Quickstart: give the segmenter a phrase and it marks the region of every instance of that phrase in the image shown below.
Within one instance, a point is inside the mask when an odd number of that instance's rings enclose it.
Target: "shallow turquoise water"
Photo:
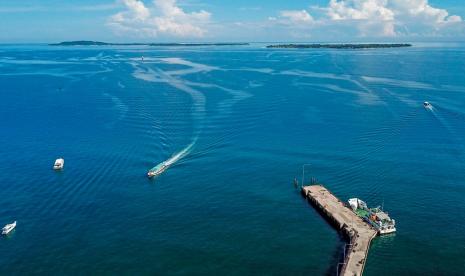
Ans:
[[[0,274],[194,274],[204,275],[291,274],[334,274],[344,246],[336,231],[293,189],[292,178],[301,176],[301,164],[312,163],[307,172],[324,184],[343,200],[359,196],[371,206],[383,204],[399,226],[397,235],[375,239],[369,256],[365,275],[442,274],[462,274],[465,269],[465,124],[465,77],[465,48],[461,45],[417,45],[409,49],[345,50],[270,50],[257,43],[250,46],[187,48],[114,47],[77,47],[63,48],[38,45],[2,45],[0,51],[0,225],[18,220],[18,227],[10,236],[1,238]],[[179,153],[184,153],[163,175],[153,181],[145,177],[147,170]],[[65,170],[60,172],[51,171],[54,159],[65,157]],[[433,104],[434,110],[430,112],[421,106],[425,99]]]

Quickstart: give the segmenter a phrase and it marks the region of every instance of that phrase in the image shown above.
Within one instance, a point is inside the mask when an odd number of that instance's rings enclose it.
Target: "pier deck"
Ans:
[[[340,270],[340,275],[362,275],[366,261],[371,241],[377,234],[377,231],[359,217],[350,209],[327,189],[320,185],[314,185],[301,188],[303,195],[307,198],[331,221],[332,221],[337,228],[349,237],[350,241],[346,256],[345,257],[344,264]]]

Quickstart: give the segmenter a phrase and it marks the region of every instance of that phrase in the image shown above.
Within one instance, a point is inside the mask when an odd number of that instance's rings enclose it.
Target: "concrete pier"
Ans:
[[[372,239],[377,235],[377,231],[359,217],[341,201],[323,186],[318,185],[307,186],[302,188],[303,195],[323,214],[332,222],[337,229],[347,235],[349,239],[348,247],[345,256],[344,263],[340,269],[338,269],[339,275],[362,275],[367,258],[368,252]]]

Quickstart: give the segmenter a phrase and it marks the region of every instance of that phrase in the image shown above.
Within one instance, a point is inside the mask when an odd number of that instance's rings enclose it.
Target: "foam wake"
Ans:
[[[460,145],[460,147],[463,147],[463,140],[461,137],[449,123],[447,119],[443,117],[443,115],[437,111],[438,110],[433,107],[427,109],[430,111],[433,116],[439,123],[450,135],[452,139]]]
[[[193,148],[197,141],[197,137],[193,140],[194,141],[180,151],[176,153],[171,157],[168,159],[158,164],[148,171],[158,173],[167,169],[186,156],[191,152]]]
[[[184,79],[183,76],[201,73],[206,73],[217,70],[221,70],[221,68],[193,62],[179,58],[146,58],[143,63],[136,62],[135,60],[129,63],[134,67],[133,77],[150,82],[167,84],[180,91],[183,91],[191,97],[192,101],[191,115],[193,120],[193,138],[191,143],[168,159],[160,163],[149,170],[149,176],[161,174],[171,166],[190,154],[202,132],[205,123],[206,111],[206,99],[204,89],[220,90],[228,93],[232,99],[225,100],[219,104],[222,115],[226,115],[231,112],[231,108],[235,103],[252,96],[247,92],[231,89],[214,84],[197,82]],[[155,65],[159,63],[164,64],[179,65],[187,67],[180,69],[177,67],[172,70],[162,70]]]

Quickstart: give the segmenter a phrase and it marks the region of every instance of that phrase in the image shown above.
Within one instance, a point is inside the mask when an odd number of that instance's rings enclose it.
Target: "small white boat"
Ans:
[[[426,101],[423,103],[423,104],[425,108],[430,109],[432,109],[432,107],[431,103],[430,103]]]
[[[7,235],[14,229],[15,229],[17,223],[15,220],[13,223],[5,225],[2,229],[2,235]]]
[[[153,169],[149,170],[147,174],[148,177],[151,178],[152,178],[161,174],[169,167],[169,164],[166,162],[162,162]]]
[[[64,159],[62,158],[58,158],[60,159],[56,159],[56,160],[53,167],[54,170],[59,170],[63,169],[64,165]]]

